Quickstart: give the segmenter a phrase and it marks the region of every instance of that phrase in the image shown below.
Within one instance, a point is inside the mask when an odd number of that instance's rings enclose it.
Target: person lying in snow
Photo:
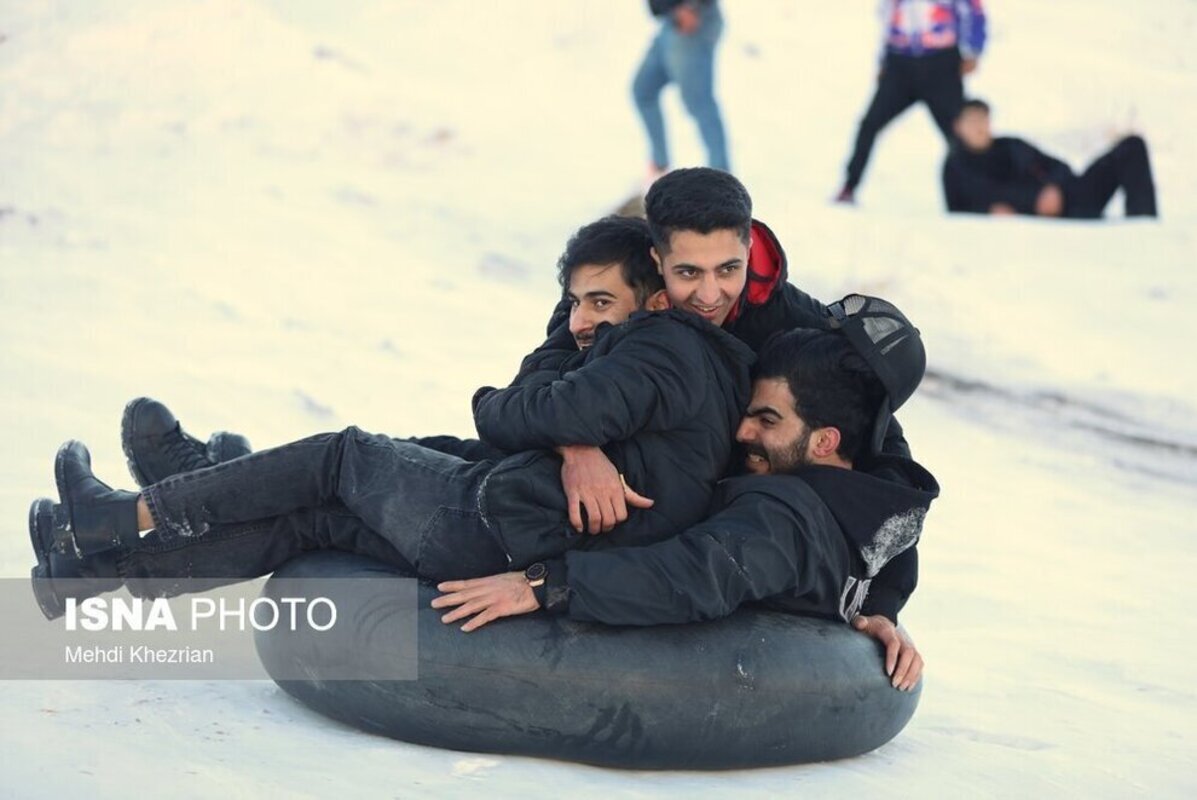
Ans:
[[[993,137],[990,125],[990,107],[984,100],[972,99],[966,102],[954,125],[957,140],[943,164],[942,178],[945,201],[949,211],[985,214],[1015,214],[1082,219],[1101,219],[1107,205],[1120,188],[1124,193],[1126,217],[1157,216],[1156,194],[1146,143],[1140,136],[1126,136],[1077,176],[1064,162],[1042,152],[1024,140],[1013,137]]]

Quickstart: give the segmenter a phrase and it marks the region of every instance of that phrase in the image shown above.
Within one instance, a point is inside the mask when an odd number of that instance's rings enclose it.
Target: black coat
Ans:
[[[788,281],[788,261],[783,247],[771,229],[760,220],[752,220],[752,240],[745,288],[722,327],[758,353],[773,333],[799,328],[828,329],[830,316],[825,305]],[[916,587],[918,576],[918,552],[911,547],[889,563],[875,581],[862,613],[884,615],[896,622],[898,613]],[[525,359],[520,372],[521,377],[534,373],[545,366],[559,364],[565,350],[577,350],[567,330],[570,303],[564,298],[554,310],[547,327],[548,341]],[[911,458],[911,452],[897,419],[892,419],[882,446],[883,454]]]
[[[681,623],[723,617],[745,603],[757,601],[787,612],[850,620],[886,562],[913,548],[921,532],[923,519],[939,488],[933,476],[912,460],[883,456],[874,472],[811,466],[794,475],[737,477],[720,482],[709,517],[673,539],[646,547],[571,553],[548,562],[549,576],[544,594],[546,610],[581,620],[620,625]]]
[[[576,548],[640,545],[665,539],[696,523],[705,511],[715,485],[728,466],[734,434],[749,398],[752,352],[734,337],[696,316],[677,311],[637,312],[623,325],[601,329],[594,345],[583,353],[542,350],[535,369],[525,369],[509,388],[481,390],[475,398],[475,423],[482,442],[512,454],[498,463],[483,486],[483,509],[488,523],[517,567]],[[600,446],[631,487],[656,501],[651,509],[631,509],[628,520],[600,537],[577,533],[571,528],[560,476],[562,460],[551,448],[568,444]]]
[[[1037,196],[1047,184],[1056,184],[1065,190],[1075,178],[1070,166],[1042,152],[1027,142],[1013,137],[994,138],[990,148],[983,152],[972,151],[956,141],[943,165],[942,177],[945,201],[949,211],[987,214],[995,203],[1010,204],[1018,213],[1034,215]]]

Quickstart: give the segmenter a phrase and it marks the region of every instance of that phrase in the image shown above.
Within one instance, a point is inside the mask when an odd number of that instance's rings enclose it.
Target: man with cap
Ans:
[[[756,601],[784,611],[854,621],[875,577],[889,561],[916,545],[927,509],[940,490],[932,474],[911,459],[878,452],[891,414],[914,392],[925,370],[925,352],[918,332],[896,308],[881,299],[852,295],[831,306],[832,331],[799,329],[777,335],[762,351],[755,372],[752,400],[735,436],[745,451],[744,474],[720,482],[708,518],[675,537],[649,546],[596,551],[576,550],[516,572],[441,584],[434,608],[453,608],[443,618],[446,624],[466,619],[462,630],[471,631],[497,618],[544,609],[573,619],[619,625],[680,623],[723,617],[742,604]],[[886,668],[895,688],[910,690],[922,671],[918,652],[908,647],[898,660],[888,652]]]

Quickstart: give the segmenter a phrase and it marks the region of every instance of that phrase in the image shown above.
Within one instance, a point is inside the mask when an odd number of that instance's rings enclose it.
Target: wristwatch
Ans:
[[[524,573],[525,579],[530,587],[535,588],[544,585],[548,575],[548,571],[546,565],[542,562],[536,562],[527,567]]]

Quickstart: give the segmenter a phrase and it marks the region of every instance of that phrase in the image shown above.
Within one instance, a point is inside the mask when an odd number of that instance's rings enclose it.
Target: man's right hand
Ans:
[[[909,691],[917,684],[922,674],[924,662],[913,641],[906,632],[886,617],[879,615],[858,615],[852,621],[852,627],[880,642],[885,650],[885,672],[891,679],[891,686],[902,691]]]
[[[612,530],[614,526],[628,519],[628,504],[636,508],[650,508],[655,502],[642,496],[627,486],[622,477],[601,448],[593,446],[569,445],[556,448],[563,459],[562,482],[567,501],[571,525],[581,534],[584,529],[592,535]],[[586,523],[584,527],[582,508],[586,510]]]
[[[1057,184],[1046,184],[1040,192],[1036,200],[1035,209],[1036,214],[1040,216],[1057,217],[1063,213],[1064,205],[1064,199],[1062,191]]]

